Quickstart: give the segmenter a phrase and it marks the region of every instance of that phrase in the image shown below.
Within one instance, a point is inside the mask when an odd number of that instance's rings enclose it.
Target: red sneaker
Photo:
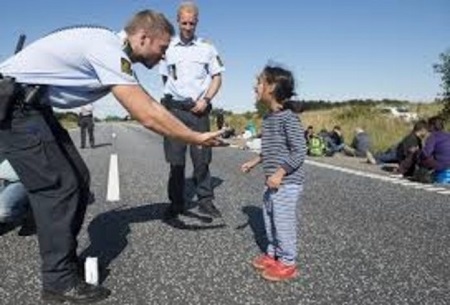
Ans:
[[[294,278],[297,277],[298,273],[297,267],[294,265],[286,265],[280,261],[276,261],[275,264],[268,268],[266,268],[262,274],[263,278],[270,281],[280,281],[289,280]]]
[[[260,270],[264,270],[276,264],[277,261],[276,261],[274,257],[271,256],[266,254],[262,254],[254,259],[252,262],[253,267],[256,269]]]

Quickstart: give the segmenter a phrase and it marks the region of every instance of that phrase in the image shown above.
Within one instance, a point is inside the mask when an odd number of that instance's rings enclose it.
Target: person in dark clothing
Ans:
[[[222,138],[226,139],[231,138],[236,136],[235,131],[236,130],[232,127],[226,122],[225,121],[223,128],[224,126],[225,130],[222,135]]]
[[[428,134],[427,125],[427,121],[421,120],[416,122],[413,129],[411,133],[404,138],[397,146],[396,151],[396,159],[399,165],[399,172],[405,176],[412,176],[416,165],[418,160],[419,153],[422,149],[423,145],[422,143],[424,139]]]
[[[331,153],[341,152],[344,148],[345,145],[344,140],[340,126],[336,125],[337,126],[334,126],[332,131],[329,134],[329,149]]]
[[[382,152],[375,154],[375,158],[376,164],[392,164],[400,162],[397,156],[397,151],[399,144],[399,143],[390,147],[386,150]]]
[[[444,131],[444,120],[440,117],[433,117],[428,120],[428,126],[430,133],[421,152],[420,157],[420,163],[423,167],[434,170],[439,171],[444,170],[450,168],[450,133]]]
[[[336,125],[333,129],[331,133],[331,137],[333,141],[334,144],[339,146],[340,145],[344,144],[344,138],[342,134],[342,132],[340,126]]]
[[[397,144],[392,146],[385,151],[377,154],[376,153],[375,157],[377,164],[390,163],[400,163],[409,158],[411,154],[421,149],[422,147],[422,142],[428,133],[427,128],[427,122],[423,120],[419,120],[414,126],[412,131],[406,136]]]
[[[223,111],[220,111],[217,113],[216,120],[217,129],[220,130],[223,128],[225,122],[224,117]]]
[[[430,134],[427,138],[421,151],[417,150],[414,155],[414,170],[411,176],[411,180],[426,183],[433,183],[439,175],[450,169],[450,133],[443,131],[444,127],[444,120],[440,117],[436,116],[429,119],[427,123]]]
[[[355,149],[355,155],[358,157],[364,157],[368,151],[370,151],[371,142],[370,139],[369,135],[363,130],[358,128],[356,136],[354,138],[351,146]]]
[[[306,130],[304,132],[304,137],[306,141],[307,146],[308,145],[310,140],[314,134],[314,130],[312,125],[308,126]]]
[[[371,141],[369,136],[363,129],[358,127],[355,130],[356,135],[353,139],[351,146],[344,145],[343,152],[348,156],[362,158],[366,158],[367,162],[371,164],[377,164],[376,160],[371,152]]]
[[[95,148],[94,127],[93,104],[88,104],[81,107],[79,115],[79,124],[81,133],[80,137],[81,143],[80,147],[83,149],[85,148],[86,138],[86,131],[87,131],[89,139],[90,147]]]
[[[334,144],[333,140],[331,137],[331,132],[328,132],[328,130],[324,128],[320,130],[320,132],[316,135],[312,135],[319,138],[321,138],[320,139],[324,145],[323,151],[324,155],[329,156],[329,157],[333,156],[337,149]]]
[[[24,186],[20,181],[16,173],[8,161],[0,156],[0,235],[8,231],[20,223],[21,228],[17,235],[22,236],[26,236],[34,234],[36,230],[34,219],[33,219],[27,192]]]
[[[358,157],[365,157],[367,156],[367,152],[370,152],[371,141],[369,136],[363,129],[359,127],[355,129],[356,136],[354,137],[350,146],[345,146],[344,149],[345,154],[349,156]]]
[[[56,117],[52,107],[67,109],[78,107],[98,100],[109,93],[143,126],[162,135],[195,145],[213,145],[222,143],[218,138],[221,132],[195,132],[173,116],[161,105],[139,84],[132,67],[132,63],[140,63],[149,69],[156,65],[164,56],[174,32],[172,24],[160,13],[150,10],[144,10],[135,14],[119,34],[103,27],[84,26],[64,28],[38,39],[15,55],[0,63],[0,146],[0,158],[7,158],[26,190],[36,224],[41,260],[42,286],[41,297],[45,304],[65,301],[80,304],[96,302],[107,298],[111,294],[108,288],[86,283],[78,272],[79,258],[77,250],[77,237],[82,227],[87,207],[92,201],[90,190],[90,175],[88,167],[76,148],[69,134]],[[10,266],[2,266],[2,272],[9,273]]]
[[[212,101],[221,88],[222,80],[222,74],[226,70],[215,47],[208,41],[195,35],[199,18],[199,8],[192,2],[184,2],[178,7],[177,20],[180,34],[173,38],[164,58],[159,65],[164,87],[164,96],[161,102],[173,115],[195,131],[210,131],[209,115],[212,107]],[[214,191],[210,169],[210,165],[212,161],[212,150],[208,148],[203,148],[196,145],[189,145],[165,136],[164,143],[164,150],[165,158],[170,167],[167,191],[170,203],[164,215],[165,220],[176,220],[180,214],[185,213],[188,206],[185,197],[186,184],[185,180],[186,152],[189,147],[193,170],[193,178],[199,211],[215,218],[221,217],[221,213],[214,203]]]

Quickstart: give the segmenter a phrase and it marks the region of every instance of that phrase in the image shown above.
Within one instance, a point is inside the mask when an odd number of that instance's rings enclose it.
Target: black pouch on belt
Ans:
[[[6,120],[8,116],[12,110],[12,106],[16,98],[18,98],[19,89],[19,85],[15,82],[14,78],[0,76],[0,123]]]

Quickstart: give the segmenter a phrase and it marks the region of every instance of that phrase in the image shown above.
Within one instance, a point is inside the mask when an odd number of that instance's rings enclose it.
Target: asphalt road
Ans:
[[[167,224],[161,220],[168,203],[166,188],[168,165],[164,162],[161,137],[132,125],[105,125],[96,126],[97,148],[83,150],[82,154],[91,170],[94,191],[97,201],[89,207],[85,223],[79,238],[80,255],[100,257],[102,283],[113,291],[109,299],[99,304],[125,305],[130,304],[288,304],[450,304],[450,195],[403,185],[306,163],[307,175],[303,203],[299,208],[300,225],[299,236],[299,263],[301,274],[298,279],[287,283],[270,283],[263,280],[252,268],[249,263],[265,243],[261,211],[261,201],[263,182],[261,169],[246,175],[239,173],[239,165],[253,156],[252,152],[231,148],[215,149],[212,167],[217,205],[223,213],[223,220],[210,222],[196,213],[195,200],[190,191],[188,197],[193,207],[191,217],[184,216],[180,222]],[[39,258],[36,237],[18,237],[17,229],[0,236],[0,304],[43,304],[40,300]],[[106,202],[109,159],[112,153],[118,154],[120,179],[120,202]],[[75,143],[79,143],[79,135],[77,131],[72,133]],[[339,158],[323,162],[339,164]],[[186,175],[191,176],[190,164]],[[118,136],[114,139],[110,136],[113,132]]]

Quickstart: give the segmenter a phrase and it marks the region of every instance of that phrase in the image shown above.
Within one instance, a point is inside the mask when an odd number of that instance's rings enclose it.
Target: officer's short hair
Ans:
[[[175,31],[173,26],[163,14],[152,10],[143,10],[134,15],[132,19],[129,21],[125,27],[125,32],[131,35],[142,29],[146,30],[155,35],[168,34],[174,37]]]
[[[194,2],[190,1],[185,1],[180,4],[180,5],[177,12],[178,19],[182,11],[185,11],[193,13],[197,18],[199,14],[199,10],[198,7]]]

